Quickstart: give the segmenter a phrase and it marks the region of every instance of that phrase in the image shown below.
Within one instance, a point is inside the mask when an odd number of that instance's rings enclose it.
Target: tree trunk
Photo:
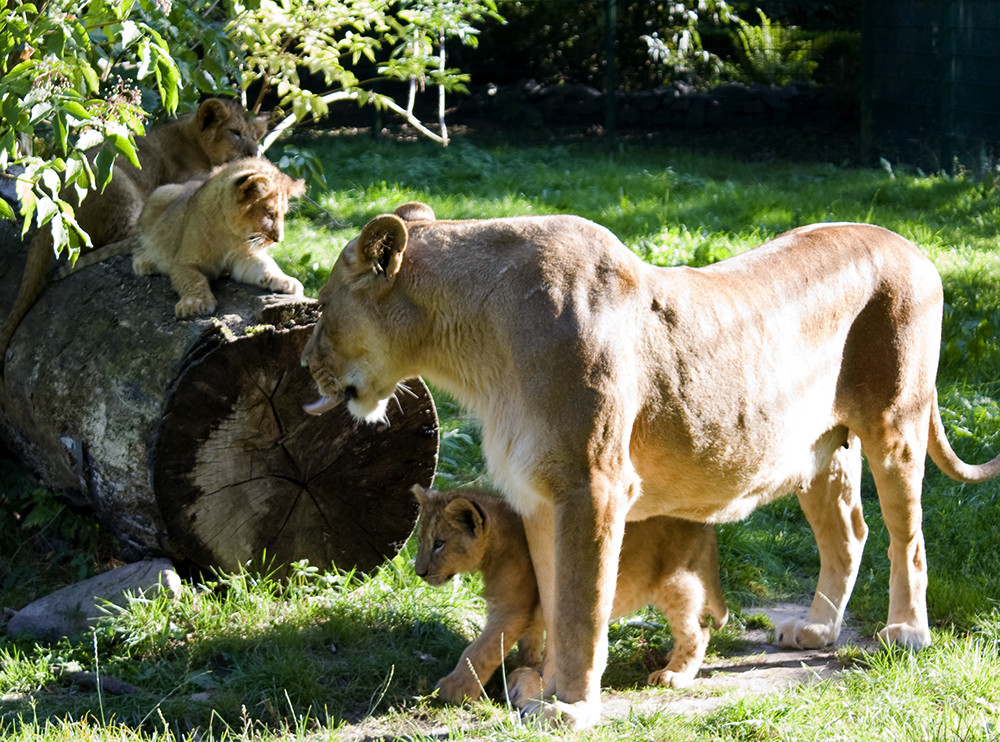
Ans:
[[[304,413],[301,405],[316,397],[312,379],[298,361],[319,309],[312,300],[270,294],[226,279],[214,285],[220,308],[213,317],[179,321],[172,312],[176,298],[165,276],[134,276],[127,257],[119,257],[84,269],[52,284],[22,322],[8,349],[0,392],[0,434],[47,486],[80,492],[99,520],[119,538],[123,558],[161,555],[204,568],[234,569],[248,563],[277,566],[305,558],[316,566],[369,571],[397,552],[413,529],[417,508],[408,490],[415,482],[429,487],[436,464],[438,435],[436,412],[426,386],[415,378],[390,406],[388,426],[357,425],[343,408],[315,418]],[[16,293],[25,253],[13,224],[0,222],[0,307],[9,308]]]

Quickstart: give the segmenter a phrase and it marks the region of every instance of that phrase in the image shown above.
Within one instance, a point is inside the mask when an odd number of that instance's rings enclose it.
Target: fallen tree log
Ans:
[[[52,284],[22,322],[7,352],[0,392],[0,432],[10,450],[21,457],[46,486],[78,493],[119,541],[123,559],[160,555],[199,567],[230,570],[262,559],[276,566],[305,558],[315,565],[369,571],[397,551],[413,529],[417,510],[409,491],[414,482],[429,486],[436,466],[438,435],[436,412],[426,386],[416,378],[390,407],[387,426],[357,425],[344,409],[315,418],[304,413],[301,405],[315,397],[313,382],[298,360],[319,310],[312,300],[269,294],[225,279],[214,286],[220,306],[214,317],[180,320],[173,315],[175,297],[165,276],[134,276],[126,256],[88,267]],[[13,303],[25,253],[14,224],[0,222],[0,315]]]

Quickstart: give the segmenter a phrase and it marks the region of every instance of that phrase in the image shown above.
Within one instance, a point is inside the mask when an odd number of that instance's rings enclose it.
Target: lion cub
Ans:
[[[175,306],[175,315],[182,318],[213,313],[218,305],[208,282],[228,272],[235,280],[279,292],[301,295],[304,289],[299,281],[284,274],[265,249],[283,238],[283,226],[290,199],[305,193],[305,181],[289,177],[263,157],[249,157],[236,160],[215,170],[208,180],[162,186],[153,192],[139,218],[140,243],[133,254],[133,269],[138,275],[167,274],[180,299]]]
[[[95,249],[132,236],[144,204],[156,188],[162,185],[207,177],[214,167],[237,158],[256,154],[267,127],[267,116],[253,116],[235,99],[208,98],[196,111],[150,129],[146,134],[135,139],[140,169],[120,157],[114,164],[114,177],[103,191],[91,191],[75,210],[76,219],[89,235]],[[52,234],[47,227],[37,230],[29,246],[26,264],[17,297],[0,329],[0,367],[7,348],[20,322],[48,286],[50,269],[54,262]],[[86,152],[91,162],[98,156],[100,146]],[[72,201],[74,196],[68,192],[63,195]]]
[[[484,597],[487,604],[487,621],[479,637],[466,648],[454,670],[437,683],[439,698],[450,703],[478,699],[485,684],[514,643],[518,641],[524,665],[537,665],[541,654],[544,629],[537,584],[521,519],[500,497],[477,491],[438,492],[415,485],[412,490],[420,505],[415,572],[430,585],[440,586],[457,573],[481,571]],[[664,516],[626,524],[612,618],[622,617],[652,603],[668,618],[675,643],[666,666],[650,675],[647,682],[677,688],[689,686],[701,666],[709,639],[708,616],[713,618],[717,629],[725,625],[729,613],[722,594],[714,527]]]

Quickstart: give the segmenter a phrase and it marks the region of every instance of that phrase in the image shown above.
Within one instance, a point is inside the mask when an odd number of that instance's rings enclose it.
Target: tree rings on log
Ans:
[[[263,557],[285,562],[293,555],[305,555],[311,563],[370,571],[385,560],[390,546],[396,549],[407,540],[416,518],[416,504],[408,492],[414,483],[432,480],[437,450],[437,422],[433,402],[422,380],[411,380],[390,407],[387,424],[374,425],[356,422],[343,406],[320,417],[305,415],[301,404],[316,393],[310,374],[296,363],[312,330],[304,327],[286,338],[274,333],[262,333],[241,344],[227,343],[187,369],[178,382],[178,390],[168,402],[154,453],[153,484],[169,533],[185,534],[177,548],[195,562],[235,565]],[[289,354],[297,360],[292,368],[286,363]]]
[[[204,568],[231,570],[248,563],[271,568],[304,559],[317,566],[369,571],[396,553],[412,531],[418,510],[409,490],[414,483],[430,486],[437,460],[438,432],[436,412],[427,387],[417,378],[389,404],[388,425],[357,424],[342,407],[315,418],[301,409],[317,395],[312,379],[298,361],[319,311],[313,300],[272,294],[225,279],[212,286],[220,305],[214,316],[180,321],[172,314],[176,298],[165,276],[134,276],[127,256],[89,266],[51,284],[20,325],[7,352],[0,390],[0,436],[44,483],[84,502],[119,540],[122,559],[162,556]],[[0,316],[10,306],[17,290],[26,250],[10,222],[0,233]]]

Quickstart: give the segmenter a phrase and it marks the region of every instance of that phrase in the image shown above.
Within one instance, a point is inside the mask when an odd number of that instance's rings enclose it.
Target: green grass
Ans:
[[[658,265],[702,264],[740,252],[790,227],[814,221],[853,220],[882,224],[916,241],[937,264],[946,285],[943,354],[938,386],[942,411],[952,442],[966,460],[982,461],[1000,451],[1000,260],[996,244],[1000,191],[995,180],[845,168],[823,163],[749,162],[645,144],[622,145],[612,154],[600,143],[458,139],[446,150],[424,142],[372,141],[364,136],[324,132],[295,142],[323,160],[328,186],[309,190],[319,207],[301,204],[275,257],[315,295],[341,247],[372,217],[410,199],[424,200],[444,219],[571,211],[606,225],[643,258]],[[300,565],[288,584],[243,573],[187,582],[177,602],[140,600],[80,641],[39,644],[0,637],[0,737],[15,740],[333,740],[347,738],[340,725],[366,720],[373,737],[391,731],[417,741],[445,734],[472,739],[539,739],[552,737],[516,720],[502,704],[478,703],[468,709],[442,709],[425,698],[482,622],[477,579],[466,577],[436,591],[421,584],[409,568],[412,547],[363,580]],[[1000,485],[959,486],[929,466],[924,484],[924,530],[930,567],[928,606],[937,644],[916,656],[901,652],[855,653],[856,667],[842,681],[726,704],[706,716],[672,714],[672,691],[644,690],[664,702],[579,736],[583,739],[763,740],[768,739],[997,739],[1000,720],[1000,617],[996,609],[1000,586]],[[50,589],[109,566],[107,538],[53,494],[32,486],[16,465],[0,466],[0,528],[7,537],[0,547],[0,604],[17,608]],[[719,529],[722,580],[737,624],[760,624],[755,605],[770,600],[808,601],[819,565],[814,539],[794,500],[787,498]],[[866,633],[875,632],[887,613],[888,544],[871,481],[866,479],[862,493],[871,534],[849,610]],[[440,390],[433,390],[443,424],[438,486],[486,483],[477,424]],[[605,682],[613,691],[641,687],[648,661],[670,645],[669,632],[652,611],[645,622],[620,622],[611,628],[611,656]],[[117,697],[72,680],[77,669],[132,683],[137,692]],[[709,650],[722,656],[739,648],[734,632],[722,631]],[[502,698],[502,681],[495,678],[487,689]]]

